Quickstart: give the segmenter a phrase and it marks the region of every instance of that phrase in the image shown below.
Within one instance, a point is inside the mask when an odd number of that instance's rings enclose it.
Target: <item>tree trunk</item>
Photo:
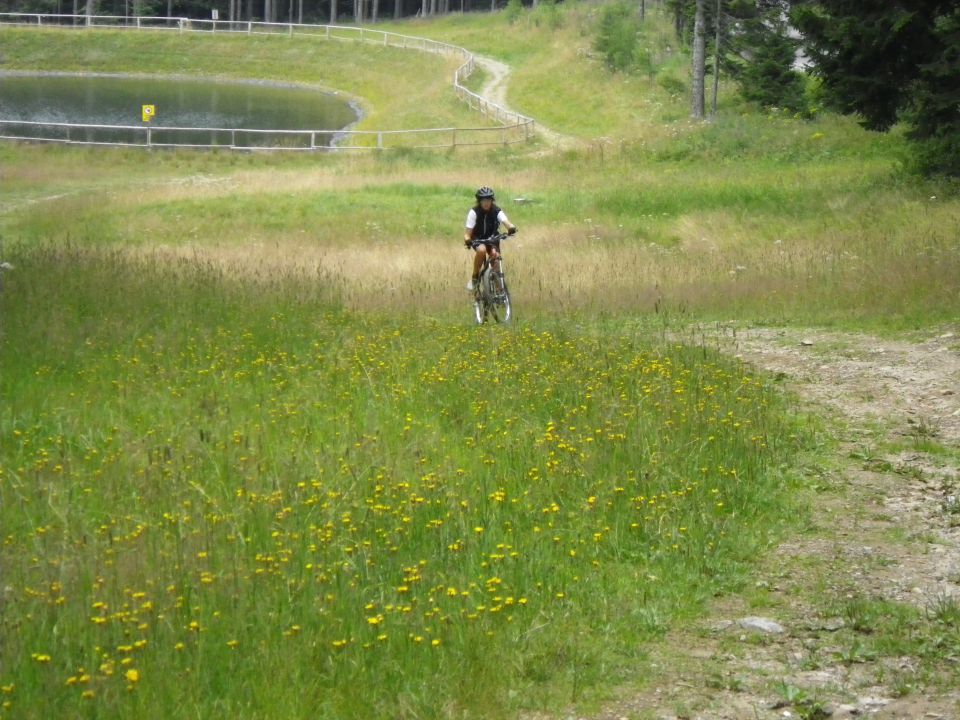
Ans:
[[[95,6],[96,0],[87,0],[86,4],[85,15],[88,17],[95,15]]]
[[[491,0],[491,12],[495,11],[496,9],[496,0]]]
[[[645,10],[646,0],[640,0],[639,7],[639,18],[642,23],[645,19]]]
[[[337,3],[338,5],[338,0],[330,0],[330,24],[333,25],[337,24],[338,15],[337,11],[338,11]]]
[[[297,19],[298,24],[303,24],[303,0],[298,0],[298,21]]]
[[[705,4],[706,0],[696,0],[693,48],[692,89],[692,95],[691,114],[693,118],[700,119],[704,118],[705,92]]]
[[[395,0],[394,5],[394,19],[401,19],[403,10],[402,0]]]
[[[713,86],[712,109],[712,116],[716,116],[718,105],[718,98],[721,56],[721,42],[722,36],[721,32],[722,12],[722,0],[717,0],[716,6],[715,31],[715,50],[713,66]]]
[[[434,17],[437,13],[437,0],[431,0],[430,5],[430,9],[429,14]]]
[[[379,10],[379,0],[372,0],[371,23],[376,24],[378,20]]]

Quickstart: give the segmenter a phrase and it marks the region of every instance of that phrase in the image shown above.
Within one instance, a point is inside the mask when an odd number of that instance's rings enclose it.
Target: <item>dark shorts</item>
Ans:
[[[488,253],[491,249],[495,249],[499,252],[500,241],[474,240],[471,244],[471,248],[475,251],[481,246],[485,246]]]

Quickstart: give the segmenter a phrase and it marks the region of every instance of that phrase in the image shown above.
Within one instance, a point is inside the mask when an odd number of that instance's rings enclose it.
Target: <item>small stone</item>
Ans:
[[[779,634],[785,631],[783,627],[778,623],[768,618],[756,617],[746,617],[739,620],[738,623],[743,629],[768,634]]]
[[[857,706],[848,704],[841,704],[831,708],[832,712],[828,717],[835,718],[839,718],[841,719],[857,717],[861,715],[861,711]]]
[[[835,632],[844,628],[846,624],[843,618],[837,617],[826,619],[826,621],[822,624],[822,629],[831,632]]]
[[[734,624],[734,622],[729,620],[722,620],[710,624],[708,627],[711,631],[716,632],[723,632],[731,628]]]
[[[949,390],[944,390],[942,393],[943,396],[951,396],[955,394],[954,390],[947,389]]]
[[[809,347],[814,345],[813,341],[808,339],[804,339],[800,341],[800,345],[805,347]]]
[[[939,339],[950,339],[956,336],[953,332],[949,332],[939,336]]]
[[[862,710],[873,711],[878,710],[892,703],[892,699],[872,697],[864,697],[858,699],[858,705]]]

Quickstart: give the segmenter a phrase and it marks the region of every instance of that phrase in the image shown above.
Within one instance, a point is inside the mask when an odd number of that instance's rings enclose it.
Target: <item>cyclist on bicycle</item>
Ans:
[[[472,248],[475,252],[472,277],[467,286],[467,291],[474,291],[478,284],[479,274],[488,256],[494,271],[499,271],[499,253],[498,242],[490,242],[499,232],[501,223],[505,226],[509,235],[517,233],[517,227],[510,222],[503,210],[496,205],[494,190],[485,186],[477,190],[476,195],[477,204],[468,212],[464,237],[465,246]]]

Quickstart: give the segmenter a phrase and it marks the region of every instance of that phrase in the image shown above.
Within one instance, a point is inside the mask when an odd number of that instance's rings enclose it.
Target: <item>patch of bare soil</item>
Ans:
[[[769,329],[742,331],[726,328],[719,331],[721,347],[775,376],[813,412],[824,412],[841,428],[841,454],[832,468],[820,470],[810,526],[763,557],[750,587],[739,595],[718,599],[696,626],[677,628],[653,649],[654,677],[640,680],[594,717],[604,720],[625,718],[694,719],[852,718],[959,719],[960,713],[956,645],[938,648],[938,628],[956,628],[957,614],[937,624],[960,596],[960,336],[943,331],[913,342],[853,334]],[[898,607],[913,612],[919,623],[895,630]],[[921,650],[916,638],[921,632],[928,640]],[[776,625],[748,620],[759,615]]]

